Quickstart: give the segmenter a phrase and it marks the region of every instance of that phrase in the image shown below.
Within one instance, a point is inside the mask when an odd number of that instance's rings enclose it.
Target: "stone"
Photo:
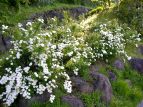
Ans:
[[[65,17],[64,16],[63,12],[65,11],[69,12],[69,14],[72,18],[77,19],[79,16],[84,14],[90,11],[91,9],[83,7],[77,7],[75,8],[69,8],[71,9],[67,8],[62,8],[51,10],[46,11],[41,13],[36,13],[32,15],[31,16],[28,20],[34,21],[35,19],[39,18],[43,18],[45,23],[47,23],[47,19],[50,18],[54,18],[55,17],[60,20],[61,20]]]
[[[80,92],[85,93],[89,93],[93,92],[93,86],[88,83],[80,77],[72,77],[71,79],[73,87],[73,89],[75,89],[79,91]]]
[[[10,37],[5,37],[4,40],[5,38],[6,49],[9,50],[12,46],[11,42],[12,38]]]
[[[113,95],[112,91],[112,87],[110,82],[108,78],[104,75],[100,73],[96,72],[91,72],[90,74],[94,80],[94,84],[93,82],[94,85],[94,89],[100,91],[102,95],[101,96],[101,100],[105,102],[107,104],[109,104],[111,100]]]
[[[139,107],[143,107],[143,100],[136,106]]]
[[[143,59],[137,58],[131,58],[129,61],[130,65],[131,63],[132,68],[136,70],[140,73],[143,74]]]
[[[125,69],[124,68],[124,63],[120,60],[115,60],[114,65],[115,68],[121,70]]]
[[[138,52],[143,55],[143,45],[139,45],[138,48]]]
[[[10,37],[3,37],[2,33],[1,35],[0,33],[0,52],[5,52],[5,51],[10,49],[12,46],[11,41],[10,43],[11,39]]]
[[[108,71],[108,75],[110,80],[115,81],[117,78],[115,74],[116,73],[111,72],[113,71]]]
[[[19,100],[18,103],[18,107],[30,107],[32,103],[33,104],[35,102],[45,103],[49,100],[50,96],[50,92],[49,94],[46,90],[43,94],[39,95],[35,95],[30,99],[24,99],[24,98],[20,96],[21,97],[17,100]]]
[[[69,104],[70,106],[71,107],[84,107],[84,105],[82,101],[78,98],[77,97],[72,95],[73,96],[67,95],[65,96],[63,96],[62,99],[63,102]]]
[[[0,36],[0,52],[2,52],[6,51],[6,48],[4,44],[3,45],[3,41],[1,35]]]
[[[81,15],[85,14],[85,13],[89,12],[90,9],[83,7],[79,7],[77,8],[73,8],[69,10],[71,16],[75,19],[76,19]]]

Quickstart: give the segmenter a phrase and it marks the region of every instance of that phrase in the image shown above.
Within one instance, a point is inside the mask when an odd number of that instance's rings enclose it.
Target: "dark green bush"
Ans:
[[[121,22],[122,21],[124,23],[126,23],[130,26],[134,28],[139,32],[142,34],[143,34],[143,23],[142,25],[143,21],[143,7],[142,3],[143,5],[143,0],[124,0],[120,3],[119,8],[119,13],[118,11],[117,16]]]

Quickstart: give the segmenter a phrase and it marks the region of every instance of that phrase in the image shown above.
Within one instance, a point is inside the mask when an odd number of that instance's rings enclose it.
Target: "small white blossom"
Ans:
[[[24,67],[23,71],[24,70],[27,74],[30,69],[30,67]]]
[[[21,54],[19,53],[21,52],[17,52],[16,57],[18,59],[20,59]]]
[[[55,99],[55,95],[50,95],[50,98],[49,100],[52,104]]]
[[[44,23],[44,20],[40,18],[37,20],[42,23]]]
[[[38,76],[38,75],[35,71],[34,74],[37,78]]]

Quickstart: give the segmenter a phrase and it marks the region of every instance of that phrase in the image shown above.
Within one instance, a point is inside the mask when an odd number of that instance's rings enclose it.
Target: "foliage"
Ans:
[[[102,7],[106,8],[111,6],[111,2],[113,1],[110,0],[91,0],[92,2],[96,4],[96,6],[104,6]]]
[[[94,92],[89,94],[81,94],[81,98],[86,105],[86,107],[96,107],[94,106],[99,107],[105,107],[105,104],[101,101],[100,96],[101,98],[101,93],[97,91]]]
[[[142,75],[138,74],[138,73],[128,66],[127,67],[126,65],[125,70],[121,71],[117,70],[114,69],[114,73],[115,72],[117,76],[117,80],[112,82],[112,85],[114,93],[114,100],[113,98],[111,105],[109,106],[113,107],[128,106],[130,105],[131,107],[135,107],[142,99],[143,98],[142,93]]]
[[[94,6],[93,2],[90,0],[58,0],[58,1],[63,3],[74,4],[86,6]]]
[[[117,16],[121,22],[122,21],[124,23],[126,23],[133,28],[134,28],[142,34],[143,24],[142,26],[143,20],[142,21],[143,17],[143,16],[142,12],[143,14],[143,10],[142,6],[143,7],[142,5],[143,1],[141,0],[124,0],[120,3],[119,7],[119,11],[117,12]]]
[[[14,8],[19,10],[21,7],[21,5],[27,5],[25,6],[36,4],[40,5],[45,4],[51,4],[55,2],[55,0],[4,0],[0,1],[0,3],[1,3],[8,6],[9,7],[14,7]]]
[[[90,16],[94,14],[96,14],[102,11],[103,11],[103,7],[101,6],[96,7],[95,9],[93,9],[86,14],[89,16]]]

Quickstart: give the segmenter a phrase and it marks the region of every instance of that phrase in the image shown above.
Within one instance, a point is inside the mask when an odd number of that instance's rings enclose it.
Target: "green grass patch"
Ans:
[[[51,10],[59,8],[68,8],[79,7],[80,5],[65,4],[61,3],[57,3],[49,5],[37,6],[22,6],[19,11],[17,11],[13,8],[11,7],[7,7],[6,5],[1,7],[1,8],[5,8],[0,11],[1,15],[0,20],[0,24],[14,25],[27,19],[33,14],[36,13],[45,12],[43,11]],[[0,6],[3,5],[2,3]]]

